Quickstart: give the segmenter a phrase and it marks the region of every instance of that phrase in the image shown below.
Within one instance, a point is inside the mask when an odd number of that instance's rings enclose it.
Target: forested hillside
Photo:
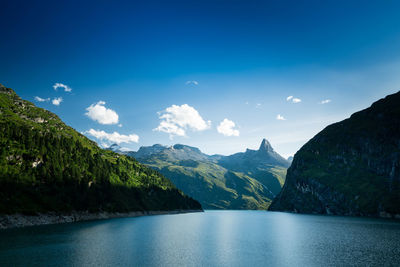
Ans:
[[[170,181],[156,171],[142,165],[132,158],[101,149],[95,143],[65,124],[54,114],[20,98],[13,90],[0,85],[0,213],[33,213],[51,211],[70,211],[74,210],[105,211],[165,210],[186,209],[201,209],[201,205],[196,201],[180,192]]]

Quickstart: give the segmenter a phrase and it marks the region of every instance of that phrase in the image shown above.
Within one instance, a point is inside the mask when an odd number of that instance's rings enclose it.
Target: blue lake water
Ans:
[[[199,213],[124,218],[56,225],[42,226],[5,230],[0,231],[0,266],[251,266],[341,266],[345,265],[374,266],[400,266],[400,222],[376,219],[306,215],[259,211],[207,211]]]

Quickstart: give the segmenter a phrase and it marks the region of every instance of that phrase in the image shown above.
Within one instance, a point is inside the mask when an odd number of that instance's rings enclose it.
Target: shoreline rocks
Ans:
[[[130,217],[134,217],[154,215],[162,215],[199,212],[203,212],[203,210],[174,210],[172,211],[137,211],[122,213],[117,212],[113,213],[109,212],[104,212],[92,213],[79,211],[75,211],[68,213],[58,213],[56,212],[42,213],[35,215],[14,214],[8,215],[0,215],[0,229],[5,229],[25,227],[30,226],[45,225],[67,223],[77,222],[82,221],[101,220],[115,218]]]

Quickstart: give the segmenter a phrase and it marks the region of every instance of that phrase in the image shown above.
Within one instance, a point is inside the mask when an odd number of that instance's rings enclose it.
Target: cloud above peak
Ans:
[[[119,121],[119,117],[117,113],[113,110],[105,107],[106,102],[104,101],[100,101],[95,104],[90,105],[87,109],[86,107],[87,113],[84,114],[89,117],[91,119],[101,124],[108,125],[113,124],[117,124]]]
[[[63,100],[63,98],[61,97],[57,97],[59,98],[55,98],[52,100],[52,104],[57,106],[61,105],[60,104]]]
[[[282,120],[283,121],[287,119],[282,116],[283,115],[278,114],[276,117],[277,120]]]
[[[64,88],[64,91],[67,92],[71,92],[72,90],[70,87],[64,84],[60,83],[55,83],[53,86],[54,90],[57,91],[59,87],[60,88]]]
[[[297,98],[291,95],[292,96],[288,96],[286,99],[286,101],[294,103],[300,103],[302,100],[299,98]]]
[[[163,111],[159,113],[159,119],[161,120],[159,126],[152,130],[168,133],[171,139],[175,136],[186,136],[186,131],[189,129],[193,131],[202,131],[210,128],[211,124],[211,121],[206,121],[202,118],[197,110],[187,104],[181,105],[173,105],[167,108]]]
[[[226,118],[218,125],[217,129],[218,133],[222,134],[225,136],[239,136],[240,133],[239,130],[235,129],[235,123],[232,121]]]
[[[121,144],[122,143],[138,143],[139,139],[139,136],[135,134],[124,135],[117,132],[109,133],[106,132],[102,130],[97,130],[91,129],[83,133],[92,136],[99,140],[103,141],[107,141],[111,143]]]
[[[318,103],[321,104],[326,104],[331,102],[331,100],[329,99],[324,99],[326,100],[322,100],[322,101]]]
[[[46,102],[50,101],[50,98],[45,98],[45,99],[38,96],[35,96],[34,100],[35,98],[35,101],[40,102]]]
[[[188,85],[196,85],[197,86],[199,84],[198,81],[194,80],[188,80],[188,82],[187,80],[185,84]]]

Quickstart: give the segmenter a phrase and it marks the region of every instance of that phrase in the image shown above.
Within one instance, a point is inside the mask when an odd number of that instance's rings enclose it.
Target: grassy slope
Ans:
[[[274,195],[265,187],[269,186],[268,181],[275,180],[279,187],[283,185],[286,172],[286,168],[276,167],[272,167],[267,170],[261,170],[256,173],[246,174],[239,172],[230,171],[220,165],[207,161],[196,161],[195,166],[182,166],[181,161],[174,161],[166,157],[154,158],[144,163],[159,171],[172,180],[177,187],[181,189],[187,194],[199,200],[202,204],[204,208],[219,209],[267,209]]]

